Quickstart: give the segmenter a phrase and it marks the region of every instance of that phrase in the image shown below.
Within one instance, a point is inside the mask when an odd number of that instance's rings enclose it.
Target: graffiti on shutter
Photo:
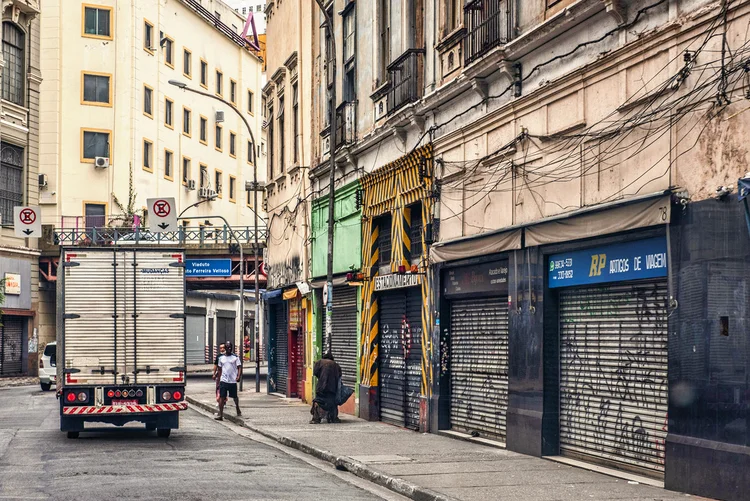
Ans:
[[[2,318],[2,326],[0,326],[0,375],[9,375],[22,373],[23,329],[23,320],[15,317],[6,316]]]
[[[505,440],[506,431],[506,417],[508,398],[508,310],[506,297],[456,300],[451,302],[450,333],[451,409],[451,424],[453,429],[467,433],[477,432],[489,438]]]
[[[561,366],[560,397],[560,448],[564,455],[583,456],[648,475],[659,477],[664,473],[664,443],[667,432],[667,368],[668,346],[667,323],[667,282],[659,281],[599,287],[587,287],[563,290],[560,295]]]
[[[421,346],[422,332],[421,319],[422,305],[420,288],[410,288],[405,291],[391,292],[380,295],[380,337],[381,419],[390,423],[415,429],[419,429],[419,402],[422,372],[421,365],[422,350]]]

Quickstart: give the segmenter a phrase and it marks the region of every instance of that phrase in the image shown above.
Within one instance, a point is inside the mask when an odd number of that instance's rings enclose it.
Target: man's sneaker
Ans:
[[[213,418],[218,421],[223,421],[223,417],[218,415]]]
[[[235,410],[237,411],[236,414],[238,416],[242,416],[242,413],[240,409],[238,408]]]

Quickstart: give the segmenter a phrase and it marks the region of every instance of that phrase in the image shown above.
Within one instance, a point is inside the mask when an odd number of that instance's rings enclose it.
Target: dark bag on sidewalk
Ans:
[[[341,378],[339,378],[337,391],[336,398],[336,404],[340,406],[344,404],[351,396],[354,392],[353,389],[343,384]]]

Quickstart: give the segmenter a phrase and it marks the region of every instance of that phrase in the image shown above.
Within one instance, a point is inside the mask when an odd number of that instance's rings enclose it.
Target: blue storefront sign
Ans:
[[[210,259],[194,260],[188,259],[186,262],[186,277],[227,277],[231,276],[231,259]]]
[[[552,288],[662,277],[667,276],[667,246],[665,237],[654,238],[599,247],[553,255],[549,257],[549,287]]]

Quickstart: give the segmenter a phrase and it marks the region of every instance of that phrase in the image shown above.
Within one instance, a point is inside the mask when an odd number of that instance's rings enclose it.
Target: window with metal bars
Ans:
[[[375,224],[379,227],[378,247],[379,253],[379,264],[380,268],[385,268],[390,267],[391,259],[391,250],[392,246],[391,237],[391,232],[392,218],[390,214],[379,217],[375,220]]]
[[[422,219],[422,206],[420,202],[411,206],[410,234],[411,246],[410,250],[412,261],[418,261],[421,257],[423,252],[422,237],[423,224]]]
[[[4,64],[2,72],[2,99],[20,105],[24,104],[25,73],[24,69],[25,65],[25,33],[13,23],[9,22],[3,22],[3,41],[2,45]]]
[[[13,219],[14,207],[23,205],[23,167],[24,149],[20,147],[4,142],[0,143],[0,215],[1,219],[0,224],[5,225],[13,225]]]

